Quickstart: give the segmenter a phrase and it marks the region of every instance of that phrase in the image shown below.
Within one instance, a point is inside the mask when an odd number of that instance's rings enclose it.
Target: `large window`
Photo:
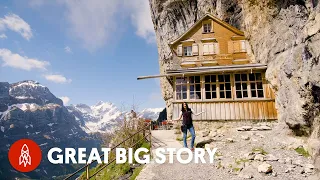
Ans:
[[[246,74],[248,73],[245,74],[235,74],[235,78],[236,96],[238,98],[249,98],[247,97],[254,98],[264,98],[262,78],[261,73],[254,73]],[[249,90],[250,91],[250,95],[249,92]]]
[[[187,78],[179,77],[177,77],[176,80],[176,99],[178,100],[187,99]]]
[[[217,98],[217,90],[216,79],[216,75],[206,75],[205,78],[205,98],[208,99],[213,99]]]
[[[262,98],[264,97],[263,88],[262,78],[261,73],[251,73],[250,75],[249,73],[249,78],[251,90],[251,96],[254,97]]]
[[[184,49],[184,56],[192,56],[192,46],[187,46],[183,47]]]
[[[248,96],[248,79],[247,74],[235,74],[235,81],[236,93],[236,97],[239,98],[247,98]]]
[[[201,87],[200,76],[190,76],[189,79],[189,85],[190,89],[189,93],[190,91],[189,97],[190,95],[190,99],[201,99]]]
[[[227,75],[206,75],[205,78],[205,91],[206,99],[226,98],[232,98],[231,83],[230,78],[230,74],[225,74]]]
[[[219,96],[220,94],[219,98],[232,98],[231,93],[232,95],[231,91],[231,87],[230,74],[225,74],[227,75],[218,75],[219,93],[220,91]]]
[[[264,98],[263,82],[261,73],[237,73],[235,74],[211,74],[198,76],[176,77],[176,82],[175,86],[176,94],[176,100],[187,100],[185,99],[194,100],[207,100],[230,99],[253,98]]]

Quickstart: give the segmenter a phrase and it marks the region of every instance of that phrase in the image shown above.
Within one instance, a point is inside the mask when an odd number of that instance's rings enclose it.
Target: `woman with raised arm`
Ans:
[[[188,129],[192,137],[191,142],[191,148],[192,152],[194,150],[195,132],[192,120],[192,115],[193,113],[196,117],[197,116],[201,114],[205,112],[204,111],[199,113],[195,113],[191,108],[189,108],[187,103],[185,102],[183,102],[181,112],[179,116],[179,119],[174,120],[176,121],[181,120],[182,117],[183,119],[181,129],[183,133],[183,137],[184,147],[187,148],[187,131]]]

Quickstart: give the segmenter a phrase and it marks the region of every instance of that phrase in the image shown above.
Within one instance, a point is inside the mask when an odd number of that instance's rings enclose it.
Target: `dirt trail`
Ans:
[[[137,180],[165,180],[174,179],[178,180],[193,179],[200,179],[204,180],[209,179],[221,180],[252,179],[278,179],[295,180],[312,179],[315,170],[312,164],[311,158],[298,153],[295,149],[299,148],[302,152],[304,149],[304,139],[298,139],[285,132],[278,123],[270,123],[268,124],[255,124],[244,126],[246,128],[241,129],[242,126],[227,125],[209,130],[196,131],[196,143],[210,140],[212,142],[206,145],[211,148],[216,147],[218,150],[213,164],[208,163],[204,164],[196,164],[192,162],[188,164],[181,164],[175,160],[173,164],[167,162],[163,164],[150,163],[146,165],[137,178]],[[176,135],[173,130],[152,131],[153,139],[153,149],[160,147],[165,148],[169,147],[178,148],[182,148],[182,142],[176,140],[177,136],[181,138],[181,135]],[[258,171],[266,164],[272,168],[272,172],[266,173]],[[205,157],[205,161],[209,162],[209,157]]]

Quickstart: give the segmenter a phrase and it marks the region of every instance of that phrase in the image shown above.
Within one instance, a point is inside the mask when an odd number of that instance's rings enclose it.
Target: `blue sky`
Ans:
[[[141,75],[159,74],[159,69],[157,48],[147,0],[135,0],[131,1],[121,0],[54,0],[50,1],[40,0],[31,0],[27,1],[19,0],[2,1],[0,5],[0,80],[12,83],[24,80],[35,80],[46,86],[58,97],[62,97],[69,104],[83,103],[92,105],[101,100],[114,103],[118,106],[128,108],[133,102],[133,96],[140,110],[146,108],[165,107],[160,91],[159,79],[152,79],[139,81],[135,79]]]

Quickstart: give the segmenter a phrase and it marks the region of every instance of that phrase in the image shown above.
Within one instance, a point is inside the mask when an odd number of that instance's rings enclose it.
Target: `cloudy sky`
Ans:
[[[135,79],[141,75],[159,74],[157,47],[155,41],[155,36],[149,10],[148,0],[50,0],[2,0],[0,4],[0,80],[12,83],[24,80],[35,80],[48,87],[54,94],[62,99],[68,104],[84,103],[92,105],[101,100],[115,103],[119,106],[130,106],[133,102],[138,105],[140,109],[150,107],[164,107],[164,102],[161,97],[159,81],[154,79],[139,81]]]

